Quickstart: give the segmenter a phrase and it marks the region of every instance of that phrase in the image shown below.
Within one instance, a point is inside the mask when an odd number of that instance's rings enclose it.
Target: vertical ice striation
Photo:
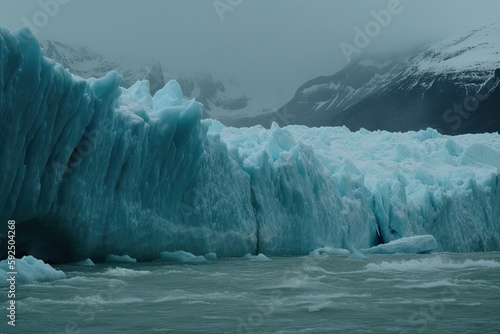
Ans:
[[[316,157],[312,147],[295,140],[288,128],[281,128],[275,123],[269,131],[259,127],[246,129],[224,128],[220,125],[213,127],[215,132],[220,132],[224,141],[228,143],[230,151],[241,167],[251,177],[252,201],[258,225],[259,251],[268,254],[304,254],[322,245],[335,245],[342,248],[361,247],[375,243],[376,224],[370,201],[370,193],[364,185],[362,176],[343,169],[336,178],[323,167]]]
[[[147,82],[139,82],[126,92],[119,88],[121,77],[113,71],[102,79],[83,80],[73,76],[59,65],[43,57],[38,42],[26,28],[13,34],[1,30],[1,137],[0,157],[3,161],[0,182],[1,219],[17,219],[18,250],[51,261],[69,261],[89,257],[102,260],[108,254],[128,254],[139,259],[153,259],[162,251],[172,249],[188,249],[194,252],[214,251],[222,255],[242,255],[255,250],[255,221],[250,203],[249,177],[226,154],[225,145],[206,136],[207,126],[200,123],[202,108],[198,102],[184,100],[177,82],[170,82],[151,99],[148,95]]]
[[[451,137],[442,136],[432,130],[395,134],[362,130],[354,134],[345,128],[273,127],[269,130],[259,127],[239,129],[227,128],[215,120],[201,121],[203,106],[194,100],[185,100],[177,82],[171,80],[151,98],[148,81],[139,81],[127,90],[120,87],[121,76],[113,71],[103,78],[82,80],[49,59],[45,58],[38,42],[26,28],[13,33],[0,29],[0,220],[16,219],[18,251],[50,262],[72,262],[89,258],[102,262],[108,254],[128,255],[141,261],[158,258],[163,251],[186,251],[199,255],[213,252],[220,256],[241,256],[248,253],[274,255],[306,254],[318,247],[346,248],[354,251],[414,235],[432,234],[443,251],[483,251],[500,250],[500,194],[499,175],[500,139],[498,134]],[[1,224],[0,233],[4,233],[6,226]]]

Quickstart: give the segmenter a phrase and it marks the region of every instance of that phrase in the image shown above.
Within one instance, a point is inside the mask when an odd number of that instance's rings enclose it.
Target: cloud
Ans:
[[[223,12],[223,21],[212,0],[150,0],[146,1],[130,0],[64,0],[70,3],[61,6],[59,11],[39,33],[39,37],[59,40],[76,45],[88,45],[97,50],[115,56],[139,58],[148,61],[161,60],[166,70],[173,73],[187,71],[206,70],[217,74],[235,76],[254,85],[263,85],[263,89],[274,90],[280,88],[290,97],[298,86],[315,76],[331,74],[345,66],[347,62],[340,47],[342,42],[353,43],[355,27],[363,28],[373,17],[370,11],[379,11],[388,7],[389,0],[219,0],[231,8]],[[370,43],[365,52],[381,53],[405,50],[417,44],[442,38],[452,33],[460,32],[495,18],[500,11],[500,2],[493,0],[399,0],[404,8]],[[14,30],[22,25],[23,17],[30,19],[41,9],[39,2],[26,0],[0,0],[0,25]],[[44,3],[63,0],[40,0]]]

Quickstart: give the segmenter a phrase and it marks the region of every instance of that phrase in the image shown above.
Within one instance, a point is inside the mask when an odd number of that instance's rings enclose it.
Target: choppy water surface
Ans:
[[[67,274],[68,279],[47,283],[18,286],[17,291],[17,327],[13,330],[6,326],[5,315],[0,330],[7,333],[265,333],[500,333],[500,253],[477,253],[473,254],[384,255],[358,260],[348,259],[344,256],[316,256],[281,258],[272,258],[270,262],[245,259],[222,259],[195,264],[140,263],[111,265],[103,264],[92,267],[57,266]],[[6,291],[0,293],[5,297]]]

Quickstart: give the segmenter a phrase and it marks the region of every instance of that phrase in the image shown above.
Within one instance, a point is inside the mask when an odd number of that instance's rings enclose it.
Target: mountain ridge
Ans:
[[[244,126],[259,124],[269,126],[274,121],[281,125],[296,124],[316,127],[321,126],[346,126],[354,131],[364,128],[369,130],[408,131],[425,129],[429,127],[437,129],[442,133],[454,135],[463,133],[496,132],[500,130],[500,114],[497,105],[500,105],[500,95],[496,90],[500,80],[500,24],[494,23],[472,31],[465,35],[448,38],[410,56],[399,56],[392,59],[376,60],[365,57],[355,60],[334,75],[317,77],[300,86],[291,100],[275,113],[243,121]]]

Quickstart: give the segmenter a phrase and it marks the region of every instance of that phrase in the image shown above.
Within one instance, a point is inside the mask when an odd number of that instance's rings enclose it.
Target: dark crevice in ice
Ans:
[[[381,244],[385,244],[386,243],[380,231],[381,230],[378,218],[376,217],[375,216],[376,220],[376,226],[377,226],[376,230],[376,234],[374,244],[374,246],[377,246]]]
[[[82,250],[81,242],[75,238],[72,230],[71,223],[67,220],[48,216],[42,218],[32,219],[16,226],[16,257],[20,258],[24,255],[31,255],[39,259],[43,259],[46,263],[55,264],[68,263],[73,262],[78,259],[77,253]]]
[[[256,223],[256,240],[255,255],[258,255],[260,252],[259,238],[260,234],[260,227],[258,217],[258,203],[255,197],[255,195],[253,187],[251,185],[251,201],[254,213],[254,215]]]

